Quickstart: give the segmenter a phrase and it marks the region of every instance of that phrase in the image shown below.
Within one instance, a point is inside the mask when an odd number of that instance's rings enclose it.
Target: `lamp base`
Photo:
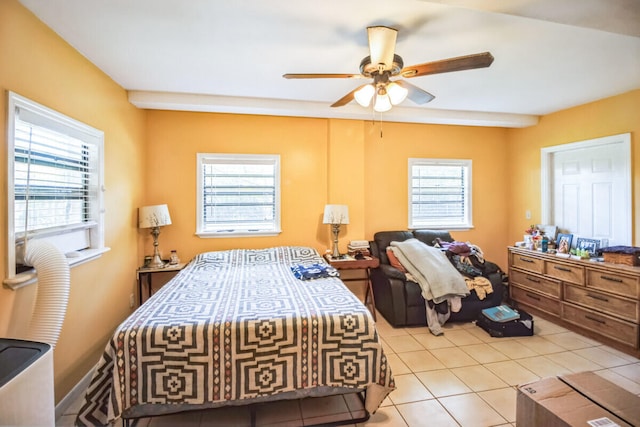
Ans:
[[[160,233],[159,227],[152,227],[151,233],[153,237],[154,253],[153,259],[149,265],[150,268],[163,268],[167,265],[161,258],[160,253],[158,247],[158,237]]]
[[[339,251],[338,242],[338,237],[340,228],[340,224],[332,224],[332,230],[334,239],[333,242],[333,247],[332,258],[335,259],[339,259],[341,256]]]
[[[150,268],[164,268],[166,265],[166,263],[162,261],[161,257],[160,259],[159,253],[155,254],[150,264],[149,265]]]

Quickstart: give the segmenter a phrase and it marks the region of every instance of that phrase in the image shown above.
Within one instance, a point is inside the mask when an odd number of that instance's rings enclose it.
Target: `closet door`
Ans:
[[[570,144],[564,149],[549,153],[548,170],[548,181],[550,189],[550,219],[552,224],[579,236],[608,239],[610,244],[631,244],[630,164],[629,148],[620,138],[609,137],[598,139],[599,143],[590,142]]]

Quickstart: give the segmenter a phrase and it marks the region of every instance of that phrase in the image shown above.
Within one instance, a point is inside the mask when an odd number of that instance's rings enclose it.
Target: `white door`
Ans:
[[[547,155],[548,197],[549,205],[545,208],[553,225],[560,229],[578,236],[593,238],[607,238],[610,245],[629,245],[631,241],[630,142],[629,134],[625,134],[561,146],[543,150],[543,157]]]

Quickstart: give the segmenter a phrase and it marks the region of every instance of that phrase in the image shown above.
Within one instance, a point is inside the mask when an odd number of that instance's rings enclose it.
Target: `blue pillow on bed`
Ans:
[[[291,265],[291,269],[296,278],[303,280],[309,280],[321,278],[332,277],[338,277],[339,275],[338,271],[333,267],[329,265],[321,263],[315,263],[313,264],[300,264],[292,266]]]

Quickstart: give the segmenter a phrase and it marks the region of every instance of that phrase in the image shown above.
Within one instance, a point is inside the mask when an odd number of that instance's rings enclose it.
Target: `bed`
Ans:
[[[116,329],[97,365],[77,420],[77,425],[105,425],[119,418],[130,419],[232,405],[249,405],[284,399],[295,399],[358,392],[368,415],[374,413],[384,399],[395,387],[390,367],[384,353],[370,312],[349,290],[338,277],[322,277],[311,280],[298,280],[291,269],[325,262],[314,248],[295,246],[282,246],[267,249],[206,252],[195,256],[184,269],[140,307]]]

